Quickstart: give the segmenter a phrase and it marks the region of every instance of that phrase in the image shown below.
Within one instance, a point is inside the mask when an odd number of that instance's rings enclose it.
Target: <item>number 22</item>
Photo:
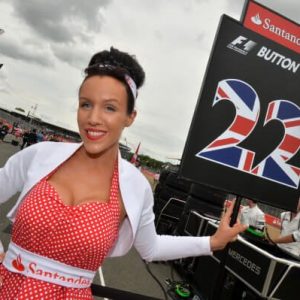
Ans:
[[[264,123],[265,125],[272,120],[278,120],[284,127],[284,134],[282,139],[278,146],[262,161],[254,168],[253,163],[255,157],[255,153],[238,145],[249,136],[255,127],[259,118],[260,108],[260,103],[258,95],[251,85],[243,81],[236,79],[226,79],[219,82],[216,91],[212,106],[222,101],[230,101],[235,106],[236,112],[234,120],[226,130],[202,150],[196,154],[196,156],[220,164],[269,180],[297,189],[299,185],[300,177],[300,168],[287,162],[298,152],[300,145],[300,108],[294,103],[288,100],[275,100],[269,103]]]

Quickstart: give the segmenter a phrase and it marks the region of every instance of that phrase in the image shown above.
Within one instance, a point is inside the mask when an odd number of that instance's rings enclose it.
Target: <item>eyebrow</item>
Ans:
[[[116,99],[112,98],[104,100],[105,103],[113,102],[118,103],[120,102]],[[87,101],[94,101],[89,98],[82,96],[80,98],[79,96],[79,102],[80,100]]]
[[[90,101],[90,99],[85,97],[79,97],[79,100],[86,100]]]

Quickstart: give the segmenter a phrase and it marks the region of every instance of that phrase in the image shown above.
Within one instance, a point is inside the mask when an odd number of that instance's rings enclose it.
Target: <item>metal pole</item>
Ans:
[[[229,244],[227,244],[227,245],[222,252],[222,255],[220,261],[219,270],[217,279],[215,287],[213,291],[213,294],[211,298],[213,300],[220,300],[221,298],[222,292],[223,290],[226,273],[226,271],[225,266],[229,248]],[[239,208],[241,203],[242,197],[237,195],[236,199],[231,218],[230,223],[231,228],[236,222],[239,211]]]

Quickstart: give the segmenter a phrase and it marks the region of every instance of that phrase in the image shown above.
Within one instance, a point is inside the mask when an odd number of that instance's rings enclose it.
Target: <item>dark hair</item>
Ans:
[[[248,198],[244,198],[245,200],[249,200],[253,202],[254,204],[258,204],[256,203],[259,201]]]
[[[127,106],[127,113],[130,114],[133,112],[135,104],[135,100],[131,90],[128,84],[125,79],[125,75],[128,75],[132,78],[136,85],[137,89],[143,85],[145,78],[145,73],[143,69],[135,57],[125,52],[119,51],[118,49],[111,47],[109,51],[105,50],[97,53],[93,55],[87,67],[84,71],[86,76],[83,82],[88,78],[97,75],[105,75],[113,77],[120,81],[124,83],[126,88],[128,101]],[[101,64],[101,68],[99,68],[99,64]]]

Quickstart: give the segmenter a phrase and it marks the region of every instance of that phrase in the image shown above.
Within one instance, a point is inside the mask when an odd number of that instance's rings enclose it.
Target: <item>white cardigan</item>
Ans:
[[[154,223],[153,202],[153,196],[151,188],[145,177],[132,165],[119,157],[119,185],[127,216],[121,225],[118,238],[115,244],[111,250],[109,256],[120,256],[126,254],[130,249],[134,245],[142,258],[148,261],[157,260],[165,260],[174,259],[191,256],[206,255],[211,254],[209,237],[178,237],[156,234]],[[4,167],[0,169],[0,203],[7,201],[10,197],[19,192],[21,193],[15,205],[8,214],[7,217],[13,221],[17,211],[25,196],[32,188],[36,184],[44,177],[74,154],[82,144],[69,143],[41,142],[20,151],[8,159]]]

